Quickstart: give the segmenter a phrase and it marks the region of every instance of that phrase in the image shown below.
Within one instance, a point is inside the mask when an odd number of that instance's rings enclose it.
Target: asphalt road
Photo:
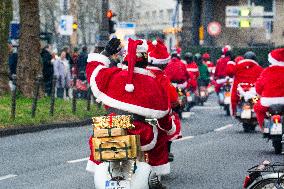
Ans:
[[[191,110],[190,117],[183,120],[183,138],[173,144],[173,151],[175,155],[175,160],[172,164],[172,174],[163,178],[163,182],[171,189],[235,189],[242,188],[243,181],[248,168],[266,159],[273,161],[283,161],[284,159],[282,155],[275,155],[271,143],[268,143],[263,139],[258,131],[254,133],[246,134],[242,132],[242,127],[234,119],[225,116],[225,112],[218,107],[215,95],[212,95],[204,107],[196,107]],[[92,131],[91,126],[75,128],[50,130],[36,133],[25,134],[0,138],[0,189],[86,189],[93,188],[93,177],[85,171],[86,159],[89,155],[88,138]]]

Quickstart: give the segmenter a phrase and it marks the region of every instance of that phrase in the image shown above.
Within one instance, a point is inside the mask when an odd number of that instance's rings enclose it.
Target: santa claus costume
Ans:
[[[284,48],[280,48],[278,49],[272,50],[268,56],[268,61],[272,64],[268,68],[264,69],[257,81],[256,84],[256,91],[261,97],[257,104],[255,104],[254,108],[260,128],[262,129],[265,116],[266,113],[268,109],[268,107],[274,104],[284,104],[284,82],[283,84],[284,78]]]
[[[231,90],[231,111],[232,115],[236,116],[236,107],[238,102],[240,98],[237,94],[237,90],[239,83],[245,83],[254,84],[261,73],[263,69],[257,62],[251,59],[244,59],[237,62],[231,61],[228,62],[226,71],[229,76],[235,79],[234,80]]]
[[[148,43],[149,50],[148,51],[148,56],[149,54],[148,60],[150,65],[146,68],[151,71],[156,75],[156,79],[167,92],[169,103],[172,106],[168,108],[171,108],[177,105],[178,101],[178,95],[175,88],[167,77],[162,69],[166,66],[170,59],[170,56],[167,50],[167,48],[162,41],[158,39],[152,42],[150,40]],[[169,174],[170,169],[170,165],[168,161],[168,149],[167,149],[169,137],[170,135],[170,141],[174,137],[180,136],[181,125],[176,125],[176,119],[174,115],[168,115],[164,118],[158,120],[158,136],[157,143],[153,150],[151,150],[155,153],[149,153],[149,156],[153,155],[156,160],[160,163],[153,167],[158,175],[162,175]],[[165,129],[165,124],[169,124],[169,120],[172,120],[172,125],[174,126],[170,131]]]
[[[90,84],[94,96],[106,106],[108,107],[108,113],[125,114],[133,115],[135,129],[129,130],[127,134],[140,135],[141,150],[148,153],[156,146],[158,132],[156,127],[147,123],[144,118],[164,118],[169,112],[168,98],[165,91],[157,81],[154,74],[141,65],[141,62],[147,62],[147,46],[146,41],[136,40],[129,39],[128,50],[125,60],[128,66],[121,68],[114,67],[108,68],[110,61],[107,56],[101,54],[91,53],[88,57],[88,62],[86,70],[87,79]],[[87,165],[87,171],[95,173],[96,165],[101,162],[95,162],[91,152],[91,155]],[[149,159],[149,165],[155,165],[157,159]],[[164,129],[171,130],[172,124],[167,124]],[[90,141],[90,148],[92,153],[92,144]]]
[[[209,73],[210,73],[210,76],[213,76],[215,72],[215,67],[214,63],[210,61],[210,54],[206,53],[205,53],[202,55],[203,63],[207,65]]]
[[[231,46],[227,45],[223,48],[222,49],[222,56],[217,61],[214,76],[215,81],[216,79],[215,89],[216,93],[218,93],[220,92],[220,88],[224,85],[217,80],[221,80],[227,76],[226,72],[226,68],[227,64],[231,59],[231,50],[232,50]]]
[[[193,92],[195,92],[197,89],[197,81],[200,74],[199,71],[198,67],[195,61],[191,60],[193,59],[191,52],[189,55],[186,54],[185,56],[186,62],[186,67],[189,77],[188,84],[187,88],[191,90]],[[187,56],[191,56],[192,57],[186,57]]]

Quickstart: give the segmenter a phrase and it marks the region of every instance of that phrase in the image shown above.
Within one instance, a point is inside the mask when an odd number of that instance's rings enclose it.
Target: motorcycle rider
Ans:
[[[156,79],[167,92],[168,98],[171,106],[168,108],[175,108],[178,104],[178,95],[175,88],[165,74],[163,70],[171,58],[168,52],[167,48],[164,44],[162,40],[158,39],[153,41],[148,41],[148,56],[149,66],[146,68],[156,75]],[[170,116],[173,121],[175,127],[169,131],[163,129],[159,126],[165,124],[169,124],[161,119],[157,122],[159,123],[158,129],[158,134],[157,143],[153,150],[152,148],[153,153],[149,153],[150,159],[153,158],[157,159],[157,162],[153,168],[157,175],[164,175],[170,173],[170,165],[168,162],[173,160],[173,155],[170,151],[171,139],[175,136],[180,134],[181,124],[177,125],[175,119],[179,119],[173,112]],[[151,157],[152,154],[155,157]]]
[[[261,97],[259,101],[255,104],[254,108],[259,125],[262,131],[264,119],[269,106],[275,104],[283,104],[284,106],[284,83],[283,85],[284,77],[284,48],[279,48],[279,49],[272,50],[268,56],[268,60],[271,64],[270,66],[264,69],[260,76],[257,80],[256,85],[256,91],[260,96]]]
[[[201,88],[205,88],[206,90],[204,91],[207,91],[207,87],[209,84],[210,80],[210,76],[207,65],[202,62],[202,58],[200,53],[196,53],[194,57],[196,63],[197,63],[200,75],[198,79],[198,81],[199,91]],[[206,96],[208,95],[207,93]]]
[[[255,53],[251,51],[249,51],[244,54],[243,61],[242,59],[241,61],[242,57],[236,57],[235,62],[230,60],[227,64],[226,72],[230,77],[234,78],[233,87],[232,85],[231,92],[231,113],[234,117],[236,114],[236,107],[240,98],[238,97],[237,92],[238,84],[241,83],[245,83],[254,84],[259,76],[263,69],[257,62]]]
[[[227,63],[231,60],[232,56],[232,50],[231,46],[227,45],[223,48],[222,49],[222,57],[217,60],[216,67],[214,75],[214,80],[215,78],[216,82],[215,90],[217,94],[220,92],[220,89],[223,85],[223,83],[219,83],[218,80],[224,79],[227,75],[226,73],[226,69]]]
[[[213,76],[215,72],[215,67],[214,63],[210,61],[210,54],[208,53],[204,53],[202,56],[202,60],[205,65],[207,65],[210,75],[210,76],[214,77]]]
[[[193,54],[191,52],[187,52],[184,57],[185,59],[185,61],[187,65],[186,66],[188,74],[190,77],[189,81],[188,82],[188,87],[186,87],[190,89],[194,92],[196,91],[197,87],[197,80],[200,74],[198,68],[197,64],[194,62],[193,58]]]
[[[122,68],[112,67],[113,68],[108,68],[110,61],[108,57],[119,52],[120,50],[120,40],[115,38],[114,38],[109,41],[104,50],[101,54],[95,53],[89,53],[86,70],[87,79],[90,84],[94,96],[105,105],[108,113],[133,115],[134,120],[133,124],[135,128],[127,131],[128,134],[136,135],[140,135],[141,150],[147,153],[152,153],[151,150],[155,147],[157,140],[157,128],[151,125],[145,121],[145,118],[164,118],[169,112],[168,98],[165,90],[157,82],[153,73],[145,69],[148,63],[147,46],[146,41],[129,39],[127,54],[125,58],[126,67]],[[91,155],[86,168],[89,172],[95,173],[96,167],[100,162],[94,160],[92,153],[93,147],[90,139],[89,143],[91,151]],[[168,124],[163,124],[163,129],[168,130],[172,129],[171,120],[164,119],[163,121],[168,121]],[[149,159],[149,165],[155,165],[157,159]]]

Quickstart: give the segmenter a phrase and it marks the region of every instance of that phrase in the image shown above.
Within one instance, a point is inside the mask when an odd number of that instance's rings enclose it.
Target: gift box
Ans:
[[[141,150],[140,139],[139,135],[124,135],[126,136],[105,137],[99,138],[95,138],[95,136],[92,140],[93,144],[93,156],[95,160],[100,161],[109,161],[120,160],[135,159],[141,154]]]
[[[122,136],[127,134],[125,129],[119,128],[103,129],[97,129],[95,126],[93,134],[94,137],[109,137],[118,136]]]
[[[101,129],[116,128],[129,129],[133,129],[134,127],[133,123],[132,125],[133,120],[132,116],[128,115],[118,115],[114,116],[111,115],[107,116],[93,117],[93,124],[94,128]]]

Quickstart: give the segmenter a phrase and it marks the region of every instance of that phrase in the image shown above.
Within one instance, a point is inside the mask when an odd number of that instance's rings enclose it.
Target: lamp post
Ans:
[[[99,29],[99,40],[97,44],[97,47],[105,47],[106,45],[109,40],[109,22],[107,16],[107,12],[109,9],[109,0],[102,0],[102,7],[101,11],[102,16],[101,23]]]

